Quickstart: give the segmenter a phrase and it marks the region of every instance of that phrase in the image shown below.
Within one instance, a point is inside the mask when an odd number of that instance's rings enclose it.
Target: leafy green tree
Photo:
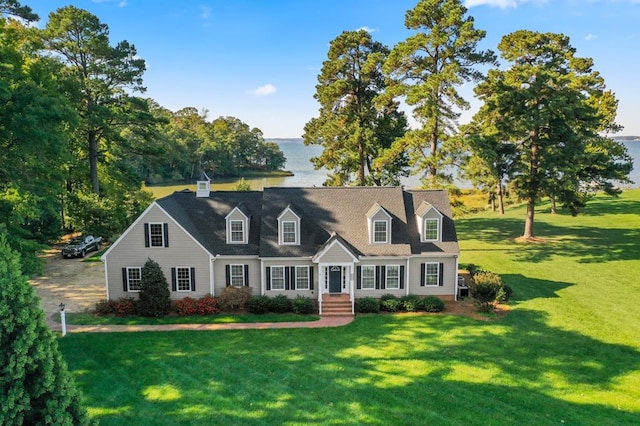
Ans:
[[[422,183],[433,188],[451,180],[443,171],[443,167],[453,162],[452,148],[448,142],[449,138],[456,133],[460,110],[469,108],[468,102],[461,97],[456,88],[468,81],[482,81],[483,75],[476,67],[496,62],[494,52],[477,50],[477,44],[485,37],[485,32],[475,28],[473,17],[466,16],[467,10],[459,0],[422,0],[411,10],[407,11],[405,18],[406,27],[417,32],[395,46],[384,65],[384,70],[390,78],[385,97],[402,97],[409,106],[413,107],[413,115],[420,127],[409,132],[402,138],[396,141],[389,155],[407,152],[414,173],[424,173],[426,179]]]
[[[22,274],[19,254],[10,249],[4,236],[0,234],[0,393],[2,397],[0,403],[0,425],[79,425],[90,424],[87,413],[81,403],[81,397],[76,387],[58,348],[55,336],[45,323],[45,318],[38,299],[26,276]]]
[[[534,238],[534,215],[536,202],[543,196],[552,195],[574,214],[583,206],[591,192],[601,189],[611,194],[616,194],[615,181],[626,182],[632,163],[624,146],[602,135],[603,132],[619,130],[615,120],[617,102],[613,94],[606,90],[603,78],[594,69],[592,59],[577,57],[566,35],[521,30],[504,36],[499,45],[502,58],[511,64],[505,71],[494,69],[489,71],[487,80],[476,87],[476,94],[484,103],[474,119],[486,129],[493,126],[498,139],[512,145],[519,160],[514,165],[512,172],[512,184],[520,198],[527,202],[527,210],[523,238]]]
[[[18,17],[31,22],[40,20],[37,14],[33,13],[32,9],[28,6],[22,6],[19,1],[15,0],[0,0],[0,16],[4,14]]]
[[[38,54],[39,46],[32,36],[32,29],[26,28],[19,21],[0,18],[0,227],[7,231],[10,245],[21,254],[26,271],[33,272],[38,269],[39,262],[35,254],[42,244],[59,236],[61,219],[61,195],[66,175],[63,165],[68,157],[68,140],[77,118],[69,102],[63,96],[64,88],[56,76],[61,72],[61,66],[55,61]]]
[[[407,127],[405,115],[399,111],[397,103],[390,100],[375,105],[374,101],[385,88],[385,81],[381,66],[389,54],[388,48],[373,39],[366,30],[344,32],[331,42],[327,59],[323,64],[314,96],[320,104],[320,114],[305,125],[303,138],[305,145],[319,144],[324,148],[322,154],[312,160],[316,169],[323,167],[330,171],[325,185],[343,185],[353,183],[360,186],[399,183],[399,176],[404,174],[405,158],[401,155],[386,163],[384,167],[376,167],[375,162],[396,138],[403,135]]]
[[[143,103],[137,101],[128,93],[138,91],[143,93],[142,76],[145,70],[145,63],[143,59],[138,58],[136,48],[126,41],[121,41],[114,48],[110,44],[108,27],[93,14],[73,6],[66,6],[50,14],[46,27],[42,34],[47,49],[66,63],[70,80],[68,87],[71,99],[81,118],[81,124],[76,135],[78,158],[88,158],[90,188],[95,193],[100,194],[99,167],[100,160],[110,148],[108,143],[119,139],[119,133],[123,125],[144,119]]]
[[[141,270],[141,279],[139,296],[138,311],[142,316],[153,317],[160,317],[168,314],[171,307],[170,292],[166,278],[161,268],[158,263],[149,258]]]

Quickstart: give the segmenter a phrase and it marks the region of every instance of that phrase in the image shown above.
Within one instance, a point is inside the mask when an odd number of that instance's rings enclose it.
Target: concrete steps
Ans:
[[[322,302],[322,316],[353,316],[351,302],[348,294],[328,295],[324,294]]]

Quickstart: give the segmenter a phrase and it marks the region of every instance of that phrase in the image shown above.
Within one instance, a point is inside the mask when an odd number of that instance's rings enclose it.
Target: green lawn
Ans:
[[[211,324],[244,323],[279,322],[302,322],[319,320],[319,316],[315,315],[299,315],[291,313],[285,314],[266,314],[262,315],[246,314],[221,314],[209,316],[189,316],[143,317],[134,316],[130,317],[104,316],[98,316],[91,313],[66,313],[66,323],[72,325],[153,325],[176,324]],[[60,323],[60,314],[58,313],[53,315],[53,320]]]
[[[501,424],[632,425],[640,420],[640,190],[626,192],[620,199],[599,197],[582,216],[548,215],[548,206],[542,206],[537,216],[537,234],[547,239],[546,243],[524,244],[515,242],[523,227],[524,209],[511,209],[503,218],[488,212],[457,221],[463,253],[460,263],[474,263],[498,273],[514,288],[516,300],[509,315],[499,320],[483,321],[446,315],[391,315],[358,317],[355,322],[343,328],[193,332],[101,334],[71,334],[60,340],[61,349],[83,392],[91,414],[103,424],[411,424],[474,425]]]

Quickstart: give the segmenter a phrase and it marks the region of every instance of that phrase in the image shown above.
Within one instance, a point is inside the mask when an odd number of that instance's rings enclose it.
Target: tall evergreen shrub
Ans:
[[[166,315],[170,312],[171,306],[170,292],[167,280],[159,264],[151,259],[148,259],[142,269],[141,274],[141,280],[139,296],[138,313],[143,316],[150,317],[161,317]]]
[[[4,236],[0,234],[0,425],[81,425],[90,424],[87,412],[81,403],[81,398],[59,350],[55,336],[45,323],[45,317],[33,288],[22,273],[19,255],[10,249]]]

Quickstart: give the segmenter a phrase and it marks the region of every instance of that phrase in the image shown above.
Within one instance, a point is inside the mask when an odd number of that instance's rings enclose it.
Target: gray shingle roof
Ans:
[[[459,249],[447,194],[443,191],[406,191],[399,187],[331,187],[291,188],[267,188],[263,191],[212,191],[208,198],[197,198],[192,191],[177,192],[156,202],[213,255],[258,255],[262,257],[312,257],[324,246],[334,233],[347,243],[354,253],[361,256],[406,256],[428,252],[458,253]],[[425,200],[443,214],[443,242],[421,243],[415,217],[415,210]],[[392,235],[391,244],[371,244],[369,240],[367,214],[377,202],[392,218]],[[250,218],[249,244],[226,244],[226,216],[237,206]],[[278,245],[278,217],[288,206],[300,216],[300,245]]]

